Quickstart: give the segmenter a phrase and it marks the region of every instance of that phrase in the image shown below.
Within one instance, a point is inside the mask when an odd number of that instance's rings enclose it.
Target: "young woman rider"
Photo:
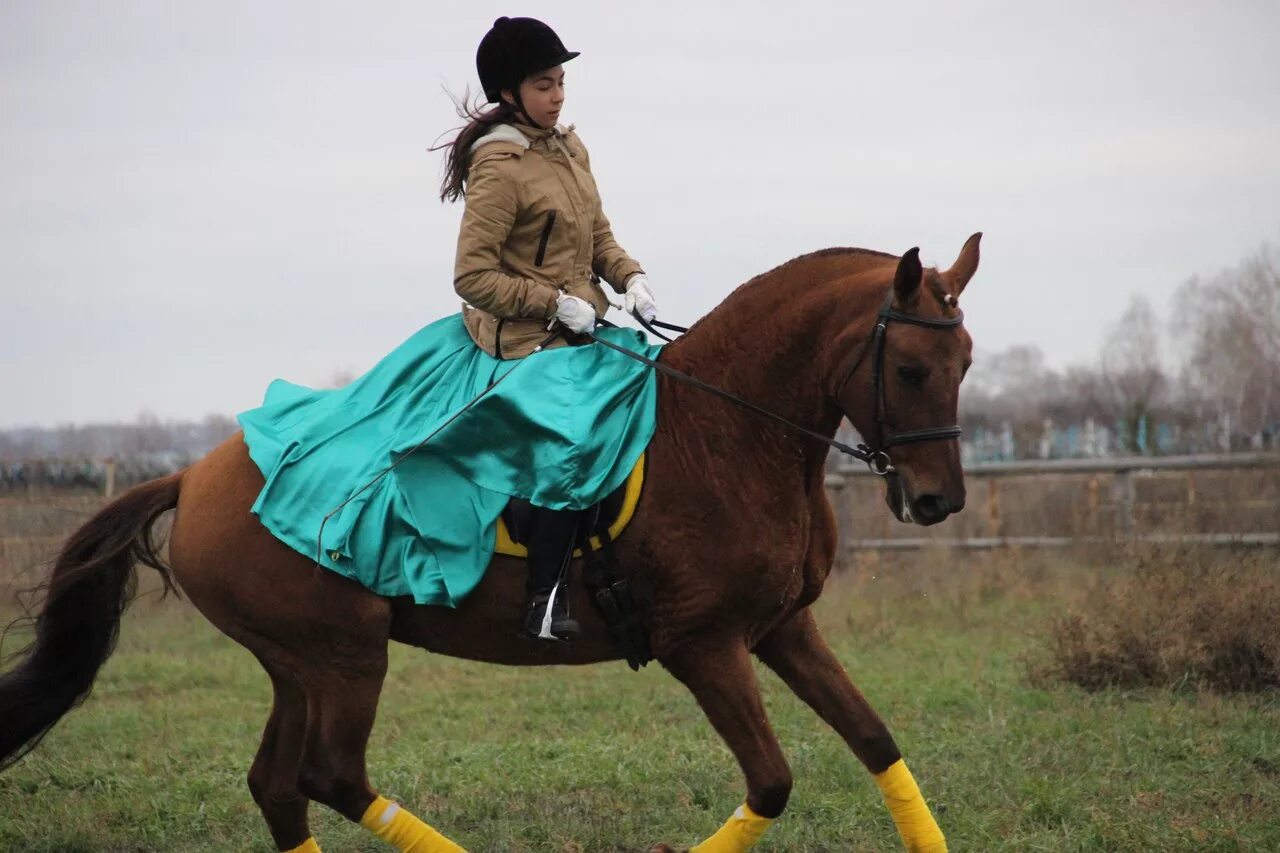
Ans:
[[[555,125],[564,101],[563,64],[574,57],[547,26],[531,19],[501,18],[484,38],[477,54],[478,71],[492,108],[475,114],[448,148],[443,198],[466,198],[456,260],[455,287],[466,303],[463,311],[423,326],[350,384],[338,389],[312,389],[280,379],[270,384],[261,406],[238,415],[249,454],[265,481],[251,511],[277,538],[308,558],[386,597],[411,597],[417,605],[456,607],[479,585],[491,560],[498,519],[513,494],[540,508],[529,533],[528,601],[521,632],[542,639],[569,639],[578,631],[557,584],[576,538],[580,511],[599,502],[625,482],[656,428],[657,382],[650,368],[602,346],[574,346],[609,307],[600,279],[625,295],[625,307],[651,319],[656,311],[642,269],[614,240],[591,174],[587,152],[572,130]],[[660,351],[635,330],[601,327],[596,336],[650,358]]]
[[[652,321],[657,311],[643,269],[615,240],[590,169],[589,155],[574,130],[557,124],[565,101],[565,63],[579,55],[566,49],[552,28],[535,19],[499,17],[480,43],[475,63],[490,109],[466,114],[470,120],[448,147],[442,200],[466,199],[455,264],[455,290],[464,299],[463,320],[474,344],[498,359],[523,359],[548,338],[548,329],[558,326],[571,333],[590,332],[609,306],[601,281],[625,296],[624,305]],[[551,595],[576,538],[578,513],[537,507],[528,548],[528,601],[521,630],[531,637],[548,637],[543,627],[550,602],[550,635],[566,640],[578,634],[578,624],[568,616],[566,595]],[[559,336],[549,346],[573,343],[570,336]]]

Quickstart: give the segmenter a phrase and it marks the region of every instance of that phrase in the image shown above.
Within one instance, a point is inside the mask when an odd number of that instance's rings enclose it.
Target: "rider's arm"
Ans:
[[[504,269],[501,262],[502,250],[515,221],[518,209],[518,187],[514,167],[517,158],[499,154],[477,158],[470,169],[465,198],[465,209],[459,234],[455,267],[455,291],[469,304],[499,317],[514,318],[550,319],[557,314],[556,290],[544,284],[512,274]]]

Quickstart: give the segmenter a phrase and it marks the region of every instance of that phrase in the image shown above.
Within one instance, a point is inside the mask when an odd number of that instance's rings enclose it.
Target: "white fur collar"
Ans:
[[[470,151],[474,152],[482,146],[491,142],[506,142],[518,145],[527,150],[530,146],[528,139],[514,126],[504,123],[500,123],[495,125],[484,135],[471,145]]]
[[[518,145],[524,149],[530,148],[530,142],[526,136],[512,124],[500,123],[493,126],[488,132],[473,143],[470,149],[471,153],[491,142],[505,142]],[[565,126],[557,124],[555,128],[557,134],[562,136],[571,132],[575,129],[574,125]]]

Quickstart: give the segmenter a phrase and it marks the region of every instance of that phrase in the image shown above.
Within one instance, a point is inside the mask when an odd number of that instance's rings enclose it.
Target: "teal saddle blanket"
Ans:
[[[266,482],[251,510],[270,532],[292,548],[383,596],[411,596],[420,604],[456,606],[480,581],[493,553],[498,517],[512,496],[552,509],[582,509],[598,502],[622,484],[652,437],[656,422],[656,380],[650,367],[600,345],[558,347],[517,360],[498,360],[475,346],[458,314],[425,326],[347,387],[319,391],[276,379],[267,389],[263,406],[237,415],[250,454]],[[660,349],[635,330],[601,328],[597,336],[653,359]]]

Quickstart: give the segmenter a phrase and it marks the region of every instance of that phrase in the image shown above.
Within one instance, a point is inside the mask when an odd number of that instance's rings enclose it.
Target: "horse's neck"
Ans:
[[[799,425],[829,437],[834,435],[842,415],[830,396],[824,372],[833,347],[849,317],[848,307],[836,304],[841,297],[834,280],[851,272],[849,259],[836,256],[797,260],[746,284],[700,321],[687,335],[668,347],[663,359],[672,366],[737,395]],[[804,460],[802,466],[811,476],[820,470],[828,449],[823,444],[785,431],[744,408],[737,407],[718,426],[723,432],[736,433],[758,447],[772,442],[787,458]]]

